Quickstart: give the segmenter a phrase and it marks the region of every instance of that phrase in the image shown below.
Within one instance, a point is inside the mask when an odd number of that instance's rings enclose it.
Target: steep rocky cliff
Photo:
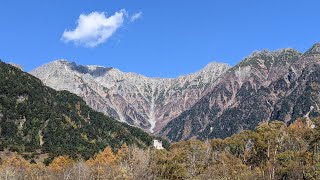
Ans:
[[[201,97],[211,90],[219,76],[225,73],[229,68],[228,64],[218,63],[211,63],[198,72],[180,77],[175,79],[153,78],[149,78],[135,73],[124,73],[117,69],[98,66],[83,66],[63,60],[58,60],[42,66],[31,72],[31,74],[39,78],[47,85],[57,90],[67,90],[80,96],[85,100],[90,107],[107,115],[109,115],[121,121],[141,128],[150,132],[158,131],[169,122],[196,103]]]
[[[172,141],[176,141],[189,138],[195,136],[202,139],[217,137],[223,138],[246,129],[254,129],[261,121],[280,120],[290,123],[293,120],[299,117],[314,117],[319,116],[320,90],[320,44],[316,44],[309,50],[304,55],[292,49],[284,49],[273,52],[266,51],[256,52],[244,59],[241,63],[230,69],[216,81],[215,85],[211,91],[201,99],[192,107],[170,122],[164,127],[160,133]]]
[[[320,98],[318,84],[318,78],[320,59],[320,44],[316,44],[303,54],[293,49],[288,48],[271,52],[266,50],[254,52],[238,64],[231,68],[227,64],[212,63],[198,72],[174,79],[150,78],[134,73],[124,73],[117,69],[98,66],[84,66],[60,60],[44,65],[30,73],[39,78],[47,85],[58,90],[67,90],[81,96],[93,108],[108,115],[112,116],[123,122],[139,127],[150,132],[154,132],[166,137],[173,142],[195,136],[201,139],[216,137],[226,137],[246,129],[254,129],[261,121],[280,120],[288,123],[299,117],[314,117],[319,115],[320,107]]]

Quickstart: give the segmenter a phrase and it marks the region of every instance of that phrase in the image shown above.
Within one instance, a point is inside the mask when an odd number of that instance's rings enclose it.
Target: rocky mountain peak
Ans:
[[[131,72],[127,73],[114,68],[105,67],[94,65],[90,66],[80,65],[63,60],[58,60],[42,66],[32,71],[31,74],[39,78],[47,85],[58,90],[67,90],[80,96],[94,109],[116,118],[121,121],[144,129],[150,132],[154,132],[159,130],[171,120],[190,107],[195,103],[210,90],[216,80],[231,67],[224,63],[211,63],[201,70],[197,72],[175,78],[152,78]]]
[[[314,54],[320,54],[320,43],[317,43],[313,45],[305,54],[305,55]]]
[[[291,48],[282,48],[284,49],[280,49],[272,52],[273,55],[278,57],[284,55],[289,54],[293,54],[297,55],[301,54],[300,52],[295,49]]]
[[[271,55],[272,53],[267,49],[265,49],[261,51],[257,50],[253,52],[248,56],[244,59],[255,58],[256,58],[267,55]]]
[[[69,63],[69,66],[71,69],[83,74],[89,74],[93,76],[94,77],[102,76],[106,74],[106,72],[107,72],[113,68],[106,67],[95,65],[90,65],[86,66],[82,65],[78,65],[74,62],[71,63]]]
[[[112,69],[114,68],[110,67],[105,67],[97,65],[79,65],[74,62],[69,62],[68,60],[62,59],[58,59],[60,60],[57,60],[47,64],[48,65],[52,67],[59,67],[69,70],[75,71],[81,74],[89,74],[95,77],[102,76],[107,72]],[[46,66],[45,64],[44,66]]]
[[[65,59],[59,59],[57,60],[56,60],[52,62],[51,63],[57,64],[61,64],[65,65],[70,63]],[[49,64],[50,64],[50,63],[49,63]]]
[[[203,71],[209,71],[213,70],[213,71],[219,68],[231,68],[231,67],[230,65],[226,63],[214,62],[210,62],[210,63],[206,65],[203,69],[200,70],[200,72]]]
[[[254,129],[261,121],[280,120],[285,122],[289,122],[299,117],[317,117],[320,113],[320,109],[315,107],[319,107],[320,61],[319,50],[320,44],[315,44],[310,50],[303,55],[299,52],[291,48],[278,50],[271,52],[266,50],[253,53],[229,71],[220,77],[218,81],[209,93],[204,96],[194,105],[189,109],[170,122],[159,132],[173,141],[195,137],[202,139],[212,138],[214,137],[223,138],[247,129]]]
[[[190,80],[194,78],[203,77],[204,79],[202,80],[206,81],[211,79],[211,76],[215,77],[222,72],[226,71],[226,70],[231,68],[231,66],[225,63],[213,62],[209,62],[205,67],[198,71],[194,73],[189,74],[178,77],[176,80],[181,80],[186,79]],[[174,80],[173,78],[172,80]]]
[[[269,69],[273,66],[278,66],[285,63],[289,63],[298,59],[301,55],[301,53],[294,49],[290,48],[284,48],[286,49],[281,49],[274,51],[265,50],[261,51],[256,51],[251,54],[242,60],[239,64],[235,66],[236,69],[249,66],[252,68],[265,69]]]

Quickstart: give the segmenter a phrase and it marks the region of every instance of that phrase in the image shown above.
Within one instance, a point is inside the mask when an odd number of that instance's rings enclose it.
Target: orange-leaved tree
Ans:
[[[53,176],[59,179],[69,179],[71,175],[72,171],[72,167],[74,163],[74,161],[68,156],[61,156],[54,158],[54,159],[49,166],[49,169],[52,175]]]
[[[103,175],[104,177],[108,175],[112,177],[113,168],[114,168],[116,158],[110,147],[106,147],[103,151],[99,153],[93,158],[85,162],[92,168],[93,168],[93,176],[97,177],[95,178],[100,180]]]

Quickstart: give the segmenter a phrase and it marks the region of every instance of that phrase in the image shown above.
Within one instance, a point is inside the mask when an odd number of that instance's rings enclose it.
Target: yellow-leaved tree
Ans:
[[[24,177],[27,176],[28,172],[30,172],[30,163],[20,156],[19,156],[15,154],[13,155],[12,155],[3,160],[3,161],[0,167],[0,179],[19,179]]]
[[[69,179],[71,176],[72,171],[72,167],[74,163],[74,161],[68,156],[61,156],[54,158],[54,159],[50,164],[49,166],[50,174],[55,177],[59,179]]]
[[[101,177],[113,177],[113,170],[115,163],[116,158],[110,147],[106,147],[103,151],[99,153],[93,158],[85,162],[93,169],[93,176],[97,179],[101,179]]]

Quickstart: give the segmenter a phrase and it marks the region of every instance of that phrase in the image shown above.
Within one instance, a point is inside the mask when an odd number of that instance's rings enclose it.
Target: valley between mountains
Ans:
[[[34,70],[30,74],[22,71],[18,66],[0,62],[0,179],[57,179],[235,179],[318,179],[320,172],[320,132],[320,44],[315,44],[307,51],[302,53],[290,48],[273,51],[256,51],[233,67],[220,63],[211,63],[198,72],[172,79],[150,78],[133,73],[126,73],[114,68],[97,66],[85,66],[63,60],[53,61]]]
[[[166,138],[171,141],[178,141],[196,137],[200,139],[213,138],[224,138],[247,129],[252,130],[263,121],[280,120],[289,123],[300,117],[312,118],[320,115],[320,44],[317,43],[304,53],[288,48],[271,52],[266,50],[254,52],[233,67],[223,63],[211,63],[198,72],[171,79],[146,77],[135,73],[126,73],[111,67],[77,65],[76,63],[63,60],[54,61],[37,68],[30,73],[41,80],[44,84],[57,90],[66,90],[83,98],[90,107],[120,121]]]

